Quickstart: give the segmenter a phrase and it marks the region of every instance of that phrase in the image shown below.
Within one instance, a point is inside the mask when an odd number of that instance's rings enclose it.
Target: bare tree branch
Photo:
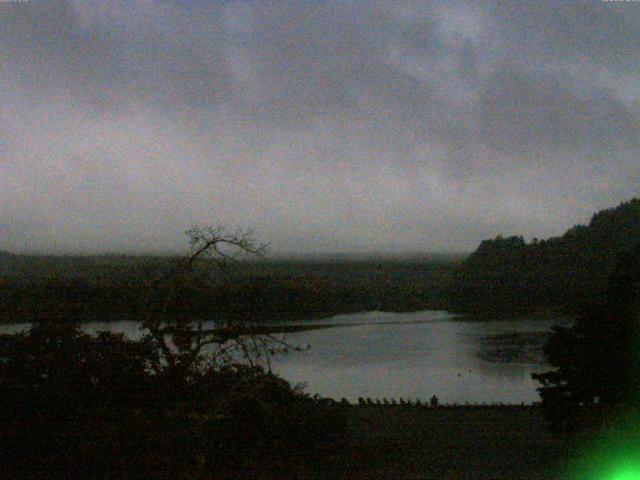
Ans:
[[[212,263],[223,273],[228,263],[243,256],[263,257],[268,251],[269,245],[255,241],[252,231],[239,229],[232,233],[221,227],[195,226],[186,232],[189,237],[190,253],[181,259],[168,271],[157,276],[149,285],[149,295],[144,304],[145,316],[142,327],[148,331],[153,342],[159,348],[168,368],[189,368],[197,361],[204,347],[214,344],[222,345],[230,341],[236,342],[248,358],[247,346],[241,340],[241,320],[235,320],[235,324],[204,330],[202,319],[198,319],[194,327],[192,319],[167,314],[169,307],[176,299],[180,289],[189,280],[194,281],[194,274],[197,268],[202,267],[206,270]]]

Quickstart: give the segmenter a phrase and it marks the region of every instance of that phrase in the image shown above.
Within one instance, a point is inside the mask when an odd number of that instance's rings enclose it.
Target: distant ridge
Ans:
[[[467,257],[469,253],[447,252],[383,252],[379,253],[369,252],[344,252],[332,253],[328,252],[318,253],[277,253],[269,255],[269,258],[281,260],[306,261],[361,261],[394,260],[440,261],[452,261],[461,260]]]
[[[315,253],[283,253],[279,252],[269,254],[266,260],[281,261],[309,262],[396,261],[419,261],[444,262],[448,263],[461,261],[468,256],[468,253],[452,252],[385,252],[380,253],[366,252],[339,252],[333,253],[329,252]],[[80,261],[119,261],[128,260],[135,261],[155,259],[159,260],[174,259],[182,256],[177,253],[110,253],[112,252],[84,254],[76,253],[57,254],[45,253],[32,253],[16,254],[6,251],[0,250],[0,262],[7,259],[18,260],[31,259],[72,259]],[[255,257],[248,257],[240,260],[250,262],[263,260]]]

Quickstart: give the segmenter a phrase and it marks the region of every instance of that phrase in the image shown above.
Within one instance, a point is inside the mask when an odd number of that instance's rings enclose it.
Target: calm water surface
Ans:
[[[391,313],[373,312],[351,315],[344,315],[318,322],[327,325],[341,325],[330,328],[287,334],[287,341],[310,346],[306,351],[293,353],[275,360],[273,369],[292,382],[306,382],[308,392],[339,399],[344,397],[354,402],[358,397],[426,399],[435,394],[443,403],[530,403],[539,400],[536,388],[540,385],[531,379],[531,373],[547,370],[542,353],[545,335],[553,324],[567,324],[566,320],[555,320],[465,321],[460,317],[444,312],[425,311],[413,313]]]
[[[389,313],[377,312],[343,315],[311,322],[323,328],[286,334],[287,343],[310,347],[300,352],[291,352],[272,361],[273,370],[293,383],[305,383],[307,392],[337,399],[344,398],[354,401],[359,397],[427,400],[434,394],[444,403],[530,403],[539,400],[536,389],[539,385],[530,378],[532,373],[546,370],[542,356],[543,338],[553,324],[567,324],[567,320],[552,320],[526,319],[503,321],[471,321],[446,312],[425,311],[410,313]],[[132,321],[116,322],[92,322],[85,325],[87,331],[108,330],[122,332],[133,338],[140,336],[138,324]],[[26,326],[25,325],[2,325],[2,331],[16,331]]]

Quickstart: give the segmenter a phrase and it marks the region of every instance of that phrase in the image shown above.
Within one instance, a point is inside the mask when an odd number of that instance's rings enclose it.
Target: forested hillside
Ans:
[[[640,245],[640,199],[635,198],[614,208],[601,211],[595,214],[587,226],[578,225],[570,229],[562,236],[526,243],[521,236],[503,237],[483,241],[478,248],[459,268],[451,295],[451,307],[460,312],[491,313],[502,312],[506,313],[548,310],[574,312],[588,305],[602,302],[606,291],[607,280],[618,260]]]
[[[245,261],[229,264],[224,272],[213,268],[208,275],[193,275],[171,294],[167,309],[170,314],[191,316],[195,318],[261,321],[296,320],[322,317],[340,313],[374,310],[399,311],[445,308],[446,292],[449,288],[453,273],[460,260],[458,256],[424,257],[407,258],[320,259],[316,260],[288,259]],[[155,296],[169,295],[166,286],[154,284],[153,279],[166,272],[178,261],[179,257],[154,257],[117,255],[75,256],[42,256],[16,255],[0,252],[0,323],[28,321],[45,316],[58,316],[80,320],[113,320],[143,318],[146,312],[145,301],[153,289]]]
[[[633,199],[614,208],[596,212],[588,225],[577,225],[561,236],[527,243],[521,236],[503,237],[483,241],[475,252],[462,262],[459,256],[395,259],[375,258],[359,259],[271,260],[255,262],[240,262],[208,279],[200,278],[183,285],[169,306],[171,312],[209,318],[245,318],[260,321],[309,318],[365,310],[392,310],[447,309],[460,312],[503,314],[549,311],[572,313],[589,304],[601,303],[605,295],[607,280],[618,260],[640,245],[640,199]],[[121,255],[91,256],[26,256],[0,252],[0,322],[28,320],[53,313],[80,319],[134,318],[139,316],[152,279],[175,264],[179,257],[137,257]]]

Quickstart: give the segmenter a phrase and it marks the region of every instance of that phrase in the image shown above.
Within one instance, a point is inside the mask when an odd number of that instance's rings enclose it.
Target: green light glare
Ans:
[[[574,470],[572,475],[566,478],[586,480],[640,480],[640,459],[637,454],[638,452],[624,454],[624,456],[616,455],[609,456],[600,454],[596,454],[592,456],[585,457],[580,467]]]
[[[636,467],[630,467],[628,468],[623,468],[613,473],[611,477],[608,477],[612,480],[640,480],[640,468]]]
[[[581,452],[568,468],[567,474],[562,476],[563,479],[588,480],[640,480],[640,416],[629,412],[625,415],[621,415],[616,422],[580,448]]]

